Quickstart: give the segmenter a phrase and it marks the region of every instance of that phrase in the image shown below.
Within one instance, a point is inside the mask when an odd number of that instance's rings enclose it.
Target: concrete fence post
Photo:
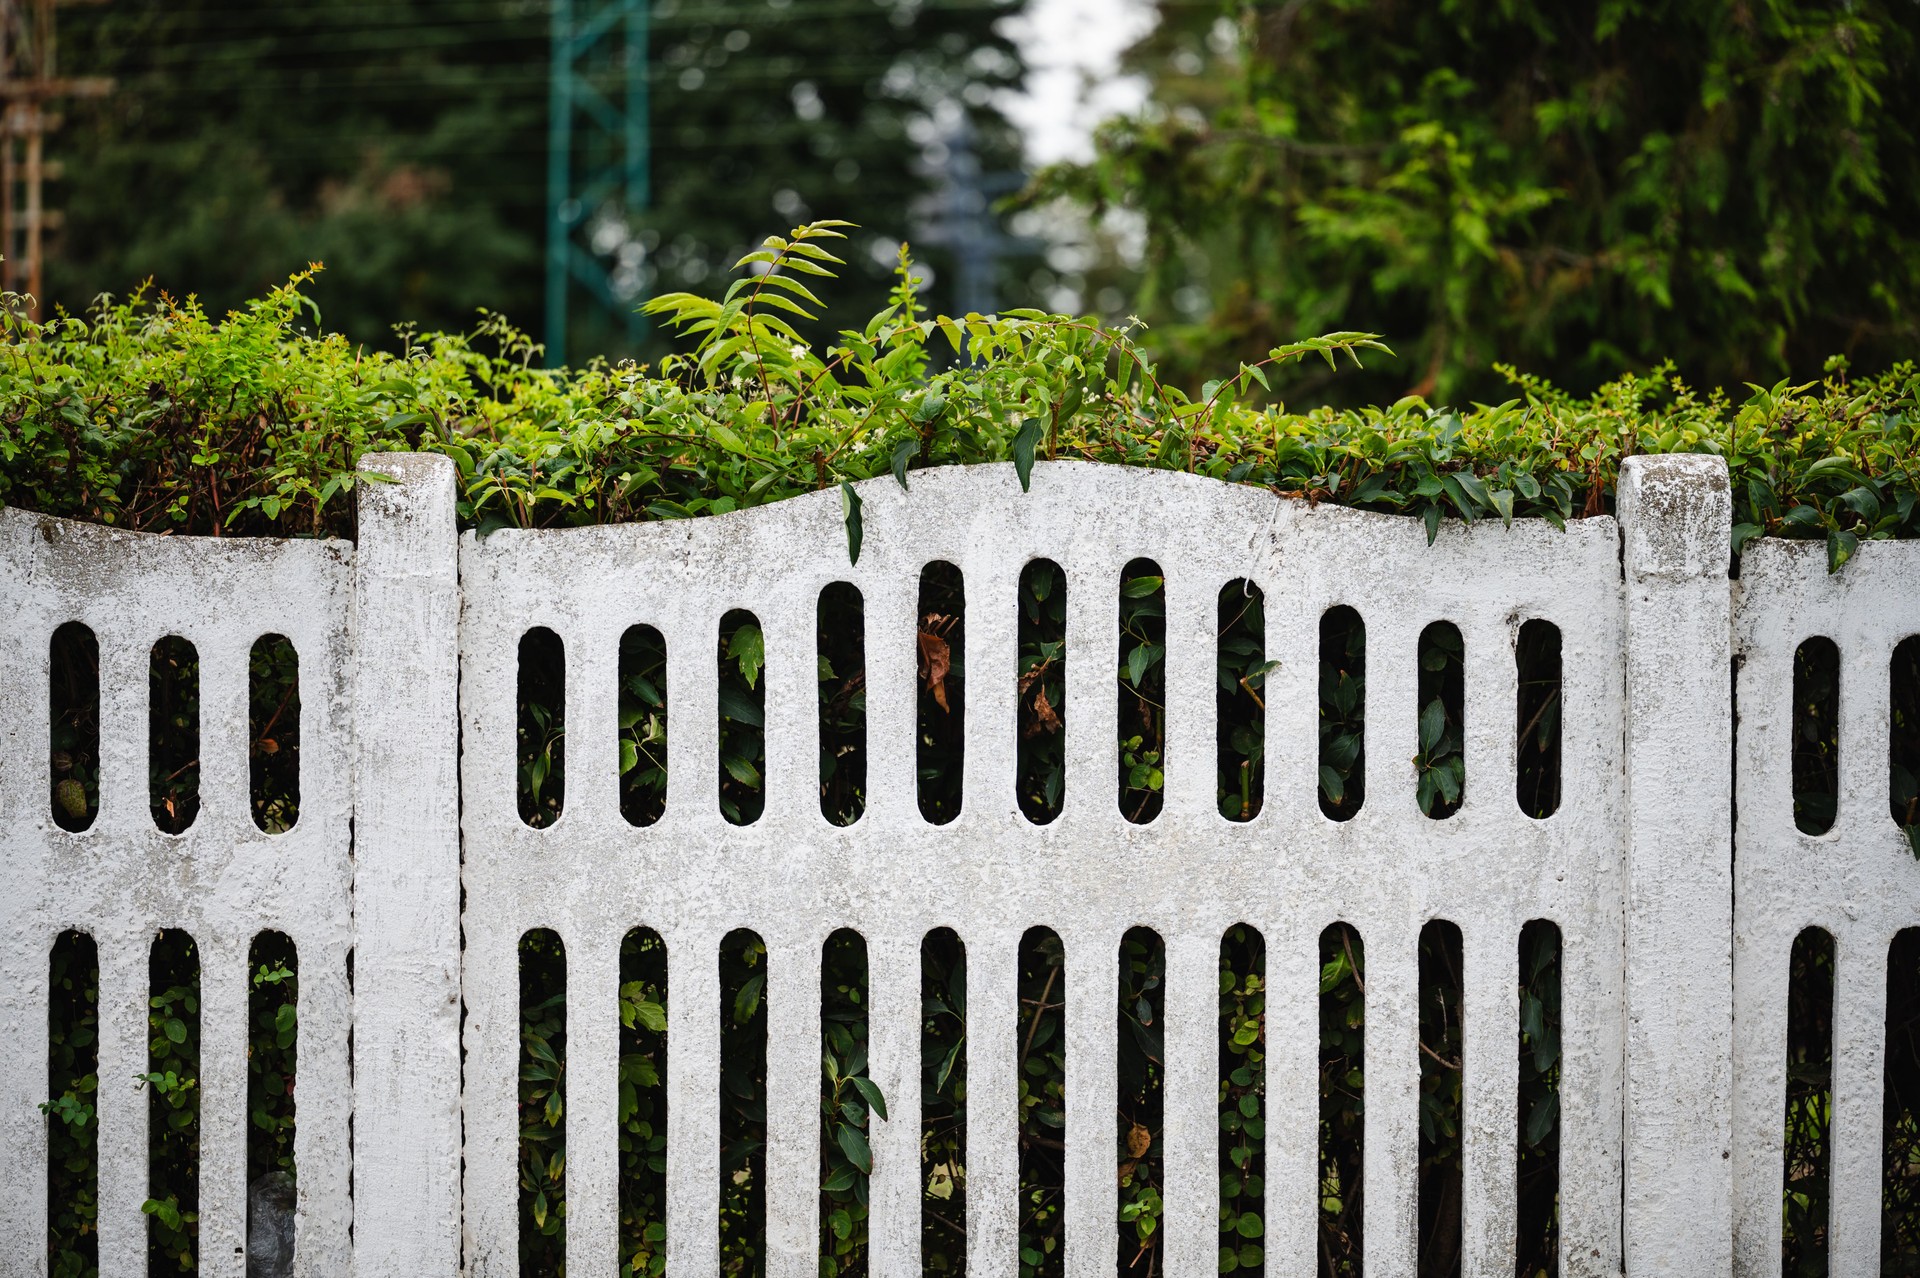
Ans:
[[[1626,616],[1626,1038],[1624,1166],[1624,1260],[1629,1278],[1658,1275],[1725,1275],[1732,1271],[1732,759],[1730,590],[1727,575],[1731,522],[1729,475],[1723,459],[1702,454],[1627,458],[1618,483]]]
[[[459,594],[454,466],[441,455],[374,454],[361,461],[354,594],[355,798],[354,851],[354,1257],[360,1278],[456,1274],[461,1265],[461,993],[458,669]]]

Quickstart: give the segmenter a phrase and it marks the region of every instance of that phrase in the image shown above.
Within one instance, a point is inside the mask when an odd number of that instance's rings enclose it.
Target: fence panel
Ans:
[[[966,942],[970,981],[967,1233],[971,1274],[1018,1274],[1015,947],[1029,926],[1052,926],[1065,943],[1067,976],[1066,1271],[1079,1278],[1116,1267],[1116,954],[1129,927],[1152,927],[1167,943],[1166,1252],[1171,1272],[1217,1264],[1217,946],[1230,925],[1257,926],[1269,953],[1268,1272],[1307,1275],[1316,1265],[1315,1127],[1318,936],[1336,920],[1358,928],[1367,949],[1365,1239],[1368,1272],[1415,1271],[1419,1102],[1418,934],[1430,918],[1458,924],[1465,951],[1465,1273],[1510,1275],[1514,1267],[1518,938],[1529,919],[1552,920],[1564,936],[1560,1272],[1613,1275],[1621,1267],[1624,603],[1615,523],[1445,525],[1431,547],[1417,522],[1303,503],[1181,474],[1043,462],[1023,495],[1009,466],[955,468],[863,483],[864,549],[850,566],[837,492],[703,520],[462,537],[460,556],[467,1266],[476,1276],[517,1273],[518,942],[529,929],[552,928],[566,945],[569,1029],[568,1100],[568,1269],[607,1273],[617,1259],[617,1160],[611,1089],[619,938],[643,925],[665,940],[670,985],[667,1247],[675,1273],[717,1273],[719,938],[752,927],[769,950],[768,1274],[793,1278],[818,1272],[820,948],[834,928],[856,928],[869,945],[876,1030],[874,1072],[900,1125],[914,1123],[920,1061],[905,1014],[923,936],[949,926]],[[1130,825],[1117,806],[1115,634],[1122,567],[1150,556],[1167,574],[1169,719],[1165,809],[1151,824]],[[1061,564],[1068,584],[1065,799],[1058,819],[1033,826],[1014,804],[1017,579],[1036,556]],[[957,564],[966,582],[965,806],[951,825],[924,822],[915,800],[914,585],[933,560]],[[1265,591],[1269,658],[1266,806],[1251,822],[1228,823],[1215,801],[1213,647],[1219,589],[1245,577]],[[850,581],[867,601],[869,796],[860,821],[838,828],[819,815],[815,624],[820,590]],[[716,644],[721,617],[752,610],[766,634],[766,811],[750,825],[728,825],[717,808]],[[616,684],[620,635],[636,623],[657,627],[668,649],[669,775],[665,813],[655,825],[630,827],[617,806]],[[1344,603],[1367,624],[1365,804],[1350,821],[1330,821],[1317,805],[1320,617]],[[518,644],[531,627],[549,627],[565,645],[567,773],[563,815],[541,830],[520,820],[515,775]],[[1465,640],[1465,799],[1451,818],[1431,821],[1415,805],[1419,636],[1445,619]],[[1563,801],[1549,819],[1526,817],[1515,802],[1517,632],[1539,618],[1563,635]],[[911,1265],[920,1181],[916,1136],[875,1120],[875,1252]]]
[[[1900,641],[1920,631],[1920,544],[1866,542],[1838,574],[1829,574],[1822,543],[1766,541],[1748,547],[1734,598],[1738,724],[1734,936],[1737,1055],[1735,1272],[1744,1278],[1781,1273],[1790,954],[1802,929],[1820,927],[1834,939],[1829,1239],[1831,1273],[1881,1272],[1882,1089],[1889,945],[1900,930],[1920,923],[1920,865],[1890,810],[1890,663]],[[1830,830],[1803,834],[1796,824],[1794,796],[1795,661],[1802,644],[1815,637],[1829,638],[1839,650],[1837,803]]]
[[[0,513],[0,723],[10,763],[0,774],[0,1010],[14,1036],[15,1061],[0,1079],[0,1145],[12,1175],[0,1205],[0,1250],[12,1272],[44,1274],[47,1263],[47,1121],[37,1107],[48,1098],[49,958],[57,936],[71,928],[91,935],[99,953],[99,1260],[101,1273],[137,1275],[147,1272],[148,1097],[133,1081],[148,1070],[149,949],[159,929],[184,929],[197,945],[201,970],[200,1273],[238,1278],[244,1274],[248,1205],[246,1055],[249,946],[261,930],[279,930],[294,941],[298,955],[297,1274],[344,1274],[350,1262],[349,1074],[351,906],[349,692],[352,547],[344,542],[138,536],[9,509]],[[99,647],[99,800],[89,828],[73,833],[54,823],[50,762],[50,646],[55,629],[67,621],[86,624]],[[249,657],[256,639],[282,634],[298,653],[301,704],[298,821],[271,836],[256,825],[250,806]],[[198,652],[200,811],[182,834],[162,834],[149,810],[149,653],[164,636],[184,637]]]

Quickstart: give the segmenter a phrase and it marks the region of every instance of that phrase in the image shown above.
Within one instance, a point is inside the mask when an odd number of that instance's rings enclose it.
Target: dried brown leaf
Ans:
[[[948,640],[923,628],[918,633],[921,679],[943,712],[951,712],[944,683],[951,668],[951,649]]]
[[[1060,731],[1063,725],[1061,720],[1047,698],[1044,683],[1035,692],[1034,703],[1037,729],[1052,733]]]

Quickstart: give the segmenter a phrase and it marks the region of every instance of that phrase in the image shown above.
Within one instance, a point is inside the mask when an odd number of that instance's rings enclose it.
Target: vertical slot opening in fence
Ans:
[[[1064,788],[1064,724],[1066,579],[1058,565],[1044,558],[1028,562],[1021,575],[1019,586],[1018,647],[1018,736],[1017,755],[1019,808],[1031,823],[1046,824],[1059,816]]]
[[[617,743],[621,814],[631,826],[648,826],[659,820],[665,809],[668,769],[668,714],[665,640],[653,626],[635,625],[625,629],[619,645]]]
[[[1894,650],[1889,667],[1890,714],[1889,719],[1889,797],[1892,820],[1903,830],[1915,855],[1920,857],[1920,635],[1904,639]]]
[[[80,622],[67,622],[56,629],[50,641],[49,662],[51,814],[59,828],[77,832],[89,828],[97,811],[99,791],[99,648],[94,632]]]
[[[88,933],[69,930],[57,936],[50,954],[48,1069],[52,1098],[43,1108],[47,1115],[47,1251],[50,1273],[63,1276],[98,1272],[98,1010],[99,968],[96,944]]]
[[[563,940],[550,929],[533,929],[523,935],[518,945],[520,1009],[519,1097],[519,1271],[523,1278],[555,1278],[563,1272],[565,1253],[565,1118],[567,1009],[566,1002],[567,960]]]
[[[922,818],[932,824],[947,824],[959,814],[963,800],[965,692],[965,595],[963,574],[953,563],[937,561],[927,564],[921,574],[918,594],[916,647],[918,675],[916,737],[916,770],[918,805]]]
[[[1158,815],[1163,804],[1166,727],[1165,661],[1166,649],[1166,595],[1164,578],[1158,565],[1149,559],[1135,559],[1122,572],[1118,613],[1118,752],[1119,756],[1118,801],[1124,818],[1135,825],[1150,822]]]
[[[1166,954],[1163,939],[1152,929],[1134,926],[1124,936],[1119,948],[1119,995],[1116,1070],[1119,1104],[1117,1123],[1120,1192],[1119,1255],[1120,1273],[1142,1276],[1164,1272],[1159,1250],[1163,1210],[1164,1162],[1164,1084],[1166,1070],[1163,1025]]]
[[[866,1273],[869,1178],[871,1174],[870,1112],[885,1121],[885,1101],[868,1077],[868,972],[866,940],[856,931],[839,928],[826,939],[822,957],[821,1039],[822,1045],[821,1112],[820,1266],[822,1278]]]
[[[1219,1142],[1220,1209],[1219,1218],[1219,1272],[1260,1271],[1264,1268],[1265,1031],[1266,949],[1262,933],[1242,923],[1226,930],[1220,944],[1219,1012],[1220,1135]]]
[[[867,804],[867,727],[864,658],[864,613],[861,592],[849,583],[835,581],[822,590],[817,603],[817,667],[820,757],[820,802],[823,815],[834,825],[849,825],[858,820]]]
[[[718,656],[719,774],[719,804],[723,815],[730,824],[747,825],[757,820],[764,809],[765,686],[762,678],[766,657],[763,631],[753,613],[738,609],[727,612],[720,623]]]
[[[150,653],[149,686],[149,799],[154,822],[162,832],[179,835],[191,826],[199,811],[200,681],[197,654],[193,644],[175,634],[157,641]]]
[[[297,823],[300,801],[300,739],[301,713],[298,653],[290,640],[281,634],[264,635],[253,644],[249,659],[249,744],[250,796],[253,820],[258,828],[270,834],[285,832]]]
[[[1536,618],[1521,625],[1516,644],[1517,684],[1516,800],[1522,812],[1539,820],[1558,811],[1561,795],[1562,642],[1559,627]]]
[[[1518,946],[1519,1001],[1516,1214],[1519,1274],[1558,1274],[1558,1203],[1560,1188],[1559,1090],[1561,1073],[1561,934],[1557,924],[1536,918],[1522,926]]]
[[[178,929],[162,929],[151,944],[149,956],[149,1069],[139,1082],[148,1090],[149,1196],[142,1209],[149,1219],[148,1272],[198,1271],[200,1055],[200,966],[197,946],[188,934]]]
[[[1323,1277],[1349,1278],[1360,1273],[1363,1252],[1364,1078],[1365,991],[1364,950],[1360,933],[1346,923],[1336,923],[1323,930],[1320,939],[1319,1195],[1319,1238]]]
[[[967,1060],[966,1056],[967,1006],[966,956],[963,942],[951,928],[929,931],[921,946],[922,1035],[921,1039],[922,1135],[921,1273],[963,1275],[966,1271],[966,1181],[964,1167],[967,1131]]]
[[[1832,935],[1820,928],[1806,928],[1796,937],[1790,953],[1784,1107],[1782,1274],[1792,1276],[1827,1274],[1831,1172],[1830,1140],[1832,1105],[1834,976],[1835,947]]]
[[[720,1102],[721,1176],[720,1235],[722,1273],[752,1274],[764,1272],[766,1228],[765,1203],[766,1086],[767,1082],[766,947],[757,933],[743,929],[729,933],[722,941],[719,957],[722,1007]]]
[[[666,1239],[667,1073],[668,964],[664,942],[652,929],[634,928],[626,934],[621,945],[619,988],[620,1050],[618,1081],[619,1214],[619,1261],[622,1273],[649,1275],[663,1272]]]
[[[1239,578],[1223,587],[1218,598],[1216,728],[1219,809],[1231,821],[1248,821],[1259,813],[1264,794],[1265,677],[1276,664],[1265,660],[1264,604],[1262,591],[1249,580]]]
[[[1429,818],[1444,819],[1458,810],[1464,791],[1463,725],[1464,705],[1464,653],[1460,631],[1450,622],[1431,623],[1421,634],[1418,649],[1418,752],[1414,761],[1418,780],[1417,803]]]
[[[1421,1278],[1450,1278],[1461,1273],[1463,1033],[1463,951],[1461,929],[1450,921],[1435,919],[1423,925],[1419,941],[1420,1126],[1418,1176],[1419,1247],[1418,1272]]]
[[[1365,768],[1364,745],[1366,647],[1364,621],[1355,609],[1342,605],[1323,613],[1320,624],[1318,686],[1319,692],[1319,746],[1318,787],[1320,809],[1326,817],[1338,821],[1348,820],[1358,813],[1365,799]]]
[[[1058,935],[1049,928],[1035,927],[1023,934],[1019,951],[1019,1040],[1020,1150],[1019,1245],[1023,1278],[1057,1278],[1064,1273],[1063,1216],[1065,1128],[1064,1095],[1064,1020],[1065,996],[1064,950]]]
[[[535,828],[548,827],[560,818],[564,803],[565,759],[565,657],[563,640],[547,627],[533,627],[522,635],[518,648],[517,707],[517,792],[519,812],[524,823]]]
[[[1830,830],[1836,817],[1838,768],[1839,651],[1830,638],[1818,636],[1805,640],[1795,652],[1793,672],[1792,790],[1795,825],[1803,833],[1818,835]]]
[[[298,1023],[298,959],[294,941],[279,931],[264,931],[255,936],[249,949],[248,1126],[247,1256],[249,1273],[291,1274],[295,1245],[296,1169],[295,1154]]]
[[[1920,927],[1901,930],[1890,943],[1886,979],[1886,1046],[1883,1071],[1882,1190],[1881,1264],[1883,1273],[1920,1272]]]

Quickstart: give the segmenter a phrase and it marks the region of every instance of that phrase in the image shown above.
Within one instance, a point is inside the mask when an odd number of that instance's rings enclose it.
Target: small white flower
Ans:
[[[790,349],[790,353],[791,357],[797,360],[805,357],[807,353],[807,348],[801,344],[794,344]]]

